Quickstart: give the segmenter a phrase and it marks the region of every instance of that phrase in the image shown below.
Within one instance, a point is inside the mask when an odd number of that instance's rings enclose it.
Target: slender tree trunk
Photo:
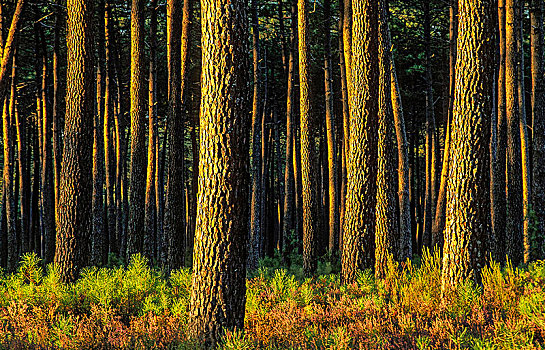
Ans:
[[[143,251],[144,222],[145,210],[145,185],[146,181],[145,168],[146,155],[145,126],[145,101],[146,95],[144,80],[144,0],[132,0],[131,15],[131,82],[130,86],[131,104],[131,126],[130,163],[128,204],[129,204],[127,240],[127,254],[130,255]]]
[[[346,61],[347,67],[351,67],[351,73],[347,75],[349,83],[350,127],[348,173],[342,259],[342,279],[346,282],[353,281],[359,268],[370,267],[374,266],[374,246],[375,236],[374,231],[375,217],[376,165],[376,130],[378,106],[378,90],[379,76],[378,72],[377,29],[377,16],[378,8],[377,3],[367,0],[357,0],[353,2],[352,44],[351,49],[352,53],[351,64]]]
[[[11,92],[9,98],[5,97],[3,103],[3,191],[4,203],[6,214],[6,222],[7,244],[5,251],[7,250],[7,267],[8,271],[15,271],[19,259],[17,247],[18,243],[16,227],[17,209],[14,196],[13,180],[14,176],[13,155],[14,155],[12,122],[10,118],[14,113],[16,94],[16,61],[15,54],[11,66]]]
[[[492,112],[493,81],[494,49],[493,35],[494,31],[493,1],[459,0],[459,21],[458,54],[456,66],[456,87],[454,101],[451,141],[450,174],[447,184],[447,212],[442,273],[442,289],[446,294],[468,278],[479,279],[480,269],[486,264],[488,239],[490,232],[489,189],[489,168],[490,116]]]
[[[449,38],[449,81],[448,104],[448,111],[445,129],[445,138],[438,196],[437,197],[437,204],[435,210],[435,216],[432,228],[432,246],[443,247],[443,236],[445,221],[446,199],[446,185],[448,177],[449,169],[450,131],[450,123],[452,119],[455,84],[456,45],[458,26],[458,9],[457,0],[450,0],[450,7],[449,11],[450,15]]]
[[[227,8],[222,1],[202,2],[202,86],[200,136],[199,185],[196,234],[195,238],[193,274],[189,313],[189,333],[193,339],[205,340],[208,347],[213,347],[223,335],[226,329],[243,329],[245,308],[247,243],[250,216],[247,204],[249,196],[249,139],[250,135],[249,74],[249,64],[246,41],[242,39],[247,32],[245,1],[233,0]]]
[[[156,38],[157,28],[157,0],[152,0],[150,4],[150,30],[149,37],[150,49],[148,101],[148,146],[147,169],[145,201],[145,223],[144,250],[147,257],[155,261],[157,257],[156,216],[155,183],[156,169],[156,160],[157,116],[156,83],[157,65],[156,58],[157,42]]]
[[[302,192],[303,224],[303,266],[305,275],[309,276],[314,274],[317,266],[316,255],[316,240],[318,236],[317,213],[317,202],[315,184],[316,178],[314,140],[314,133],[313,131],[315,120],[311,107],[310,92],[311,81],[309,65],[310,54],[308,17],[308,0],[298,0],[298,37],[299,59],[300,115],[301,145]]]
[[[54,38],[53,61],[53,93],[52,116],[52,150],[54,182],[54,200],[55,208],[58,208],[58,193],[60,181],[60,174],[62,153],[61,130],[61,104],[62,102],[59,76],[60,70],[60,44],[61,30],[64,26],[62,4],[62,0],[56,0],[55,5],[55,21]]]
[[[184,261],[185,212],[184,193],[184,133],[181,106],[181,49],[181,22],[175,19],[182,17],[182,3],[178,0],[170,0],[167,5],[167,27],[169,88],[168,92],[169,100],[169,110],[167,124],[168,141],[167,168],[167,180],[165,198],[165,211],[164,232],[168,249],[168,268],[178,268],[182,266]]]
[[[398,83],[396,70],[393,57],[391,57],[391,95],[395,130],[397,143],[398,169],[398,186],[399,208],[399,232],[397,250],[397,256],[398,260],[404,260],[412,257],[412,243],[411,220],[411,202],[409,174],[410,170],[409,166],[408,145],[400,91]],[[391,40],[389,42],[391,46]]]
[[[394,254],[396,240],[399,236],[399,225],[397,213],[396,196],[395,157],[393,140],[395,131],[394,126],[394,118],[392,106],[391,83],[391,59],[390,50],[391,46],[389,38],[388,19],[386,0],[380,0],[379,4],[378,17],[378,65],[379,69],[378,104],[378,142],[376,218],[375,249],[375,277],[384,278],[387,272],[388,261]]]
[[[105,81],[104,77],[105,73],[105,34],[104,27],[105,5],[104,0],[99,0],[97,6],[97,15],[96,19],[97,25],[97,51],[96,92],[96,107],[93,130],[94,134],[93,153],[93,187],[92,210],[93,214],[92,225],[91,250],[91,261],[92,265],[104,265],[107,261],[107,253],[108,253],[106,232],[104,222],[104,197],[103,193],[104,183],[104,138],[103,134],[104,100]]]
[[[545,72],[543,52],[544,42],[544,30],[543,13],[544,5],[542,1],[532,0],[530,9],[531,27],[531,67],[532,89],[531,99],[532,113],[531,117],[533,129],[532,136],[533,153],[532,200],[532,208],[535,212],[536,216],[536,220],[537,232],[544,232],[545,228],[545,121],[545,117],[544,113],[545,103],[545,95],[544,76]],[[545,245],[541,242],[531,242],[531,249],[530,260],[537,259],[544,256],[545,252]]]
[[[103,131],[104,143],[105,179],[106,201],[106,227],[108,235],[108,240],[109,252],[113,253],[118,251],[116,232],[116,213],[115,190],[116,182],[115,159],[115,148],[113,123],[114,113],[115,83],[114,74],[114,65],[112,61],[112,48],[111,27],[112,23],[111,18],[111,3],[107,0],[105,4],[104,26],[105,36],[105,78]]]
[[[430,6],[430,0],[424,0],[424,29],[426,78],[426,142],[425,155],[426,159],[425,164],[426,168],[425,175],[425,189],[424,212],[424,223],[422,241],[424,247],[431,247],[432,237],[431,231],[433,223],[432,208],[435,208],[436,197],[435,193],[436,163],[436,137],[435,124],[431,62],[431,29]]]
[[[523,22],[524,2],[522,2],[518,10],[517,45],[517,60],[518,90],[520,118],[519,124],[521,148],[522,182],[523,238],[523,260],[526,265],[529,261],[530,257],[530,200],[531,196],[530,163],[530,149],[526,113],[525,93],[524,60],[523,37]]]
[[[260,257],[262,236],[263,235],[262,228],[262,207],[264,203],[263,198],[263,190],[262,185],[263,181],[261,177],[262,161],[261,151],[262,145],[262,130],[261,132],[263,114],[262,99],[262,76],[260,63],[261,55],[260,51],[258,13],[257,6],[257,0],[252,0],[251,5],[252,50],[253,58],[253,98],[252,121],[252,167],[251,174],[252,182],[251,205],[251,214],[248,268],[251,270],[256,268]]]
[[[331,53],[330,20],[331,15],[330,6],[330,0],[325,0],[324,5],[324,25],[325,29],[324,42],[325,47],[324,54],[324,69],[325,91],[326,126],[327,138],[328,180],[329,201],[328,205],[329,209],[329,241],[328,247],[331,254],[338,250],[339,214],[338,200],[339,196],[338,190],[336,149],[335,132],[336,134],[335,118],[333,110],[333,91]]]
[[[294,209],[295,203],[295,177],[293,163],[294,138],[295,130],[294,119],[295,115],[294,111],[295,95],[295,66],[297,42],[297,4],[295,0],[291,0],[291,7],[290,45],[289,54],[288,72],[287,87],[286,112],[286,151],[284,181],[284,219],[283,223],[284,251],[285,255],[289,254],[294,247],[289,244],[291,235],[295,229],[296,214]]]
[[[494,237],[492,251],[493,257],[499,261],[505,261],[506,247],[506,230],[507,206],[506,197],[507,145],[507,131],[506,90],[506,17],[505,0],[498,0],[498,20],[499,24],[498,28],[499,40],[499,63],[497,87],[497,124],[492,126],[496,131],[496,148],[495,157],[492,157],[492,162],[493,172],[491,189],[492,195],[492,207],[491,214]]]
[[[68,65],[67,78],[67,102],[64,138],[64,145],[59,194],[59,206],[57,210],[57,222],[58,226],[56,247],[55,262],[64,281],[74,281],[78,276],[79,270],[88,263],[88,242],[90,235],[92,190],[92,185],[89,180],[92,175],[92,136],[94,103],[93,42],[93,8],[92,3],[82,0],[67,0],[68,19],[67,32]]]
[[[506,195],[507,203],[506,241],[506,254],[515,267],[522,261],[522,250],[523,246],[522,237],[523,226],[522,187],[521,143],[520,132],[520,105],[518,93],[517,54],[517,39],[518,35],[517,14],[520,3],[516,0],[506,0],[506,51],[505,76],[506,104],[507,134],[507,173]]]

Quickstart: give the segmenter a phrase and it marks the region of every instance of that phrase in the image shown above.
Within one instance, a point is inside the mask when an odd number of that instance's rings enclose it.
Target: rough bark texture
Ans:
[[[7,269],[11,272],[15,271],[18,261],[18,243],[16,227],[17,208],[14,195],[13,178],[14,173],[13,158],[14,153],[13,134],[11,117],[14,117],[14,113],[16,94],[15,86],[16,82],[16,62],[13,58],[11,73],[11,91],[10,96],[5,98],[2,104],[3,106],[3,129],[3,200],[5,208],[6,228],[7,239],[4,242],[8,243],[4,250],[7,251]]]
[[[378,32],[379,89],[378,128],[377,194],[376,213],[375,254],[375,277],[384,278],[387,272],[388,261],[393,255],[395,251],[395,245],[398,234],[399,225],[397,213],[395,165],[394,126],[394,118],[392,109],[390,47],[387,10],[385,0],[379,1]]]
[[[145,90],[144,39],[144,0],[132,0],[131,15],[131,69],[130,92],[130,115],[131,119],[130,132],[131,139],[130,148],[130,166],[128,200],[127,254],[129,255],[141,252],[143,248],[145,205],[146,159],[145,100],[147,94]]]
[[[219,0],[203,0],[201,4],[202,42],[202,82],[199,177],[193,272],[189,317],[189,331],[192,338],[205,340],[211,346],[219,340],[225,329],[243,329],[245,308],[247,241],[249,222],[248,198],[249,192],[249,131],[250,126],[249,83],[250,79],[246,37],[247,30],[245,1],[233,0],[227,6]]]
[[[184,143],[184,133],[181,109],[181,22],[177,19],[182,17],[182,9],[180,0],[170,0],[167,4],[167,26],[169,91],[169,110],[167,123],[168,141],[167,156],[167,180],[165,198],[165,210],[164,231],[168,252],[168,266],[172,268],[182,267],[184,261],[185,211],[184,184]]]
[[[288,66],[287,87],[286,110],[286,151],[284,181],[284,219],[283,223],[284,251],[288,255],[293,248],[289,245],[291,235],[295,228],[295,179],[294,169],[292,160],[293,156],[293,143],[295,125],[294,124],[294,103],[295,96],[294,92],[295,78],[295,66],[297,43],[297,4],[295,0],[291,0],[291,24],[289,58]]]
[[[521,4],[516,0],[506,0],[506,46],[505,79],[507,134],[507,169],[506,173],[507,179],[506,189],[507,215],[505,245],[505,253],[512,262],[515,267],[522,261],[522,241],[523,219],[522,196],[522,175],[521,152],[520,125],[520,112],[519,108],[517,63],[518,59],[517,39],[518,33],[517,17],[518,7]]]
[[[263,219],[262,215],[264,202],[263,197],[264,193],[262,174],[262,122],[264,117],[262,110],[262,78],[260,58],[259,32],[259,28],[257,6],[257,0],[252,0],[251,7],[252,48],[253,62],[253,87],[252,120],[252,165],[251,174],[252,182],[251,205],[251,221],[250,225],[249,250],[248,268],[251,269],[257,268],[258,261],[260,256],[263,231]]]
[[[409,168],[408,145],[401,98],[397,79],[397,75],[393,57],[391,57],[391,95],[395,130],[397,142],[398,170],[398,186],[399,208],[399,233],[396,253],[398,260],[404,260],[412,257],[412,242],[411,219],[410,185],[409,178]]]
[[[368,268],[373,266],[374,254],[375,195],[376,157],[376,132],[378,101],[378,63],[377,40],[377,5],[374,1],[366,0],[355,0],[352,5],[353,14],[351,51],[352,55],[351,73],[347,77],[349,89],[350,123],[350,137],[347,180],[346,203],[343,238],[342,265],[342,279],[346,282],[353,281],[359,268]]]
[[[158,131],[157,122],[157,97],[156,86],[157,64],[156,52],[157,48],[157,42],[156,38],[157,32],[157,0],[152,0],[150,4],[150,31],[149,33],[150,53],[148,89],[148,145],[147,168],[146,182],[145,203],[145,215],[144,252],[147,257],[156,261],[157,255],[156,214],[156,197],[155,187],[157,144],[157,135]]]
[[[305,275],[309,276],[315,273],[317,264],[316,255],[316,240],[318,236],[317,208],[316,187],[316,180],[314,135],[313,129],[315,121],[310,100],[310,69],[309,64],[310,52],[308,17],[308,0],[298,0],[298,32],[300,103],[301,161],[302,197],[303,219],[303,267]]]
[[[543,11],[544,5],[542,1],[532,0],[530,9],[531,23],[531,66],[532,92],[531,96],[533,133],[532,134],[533,155],[532,198],[532,207],[535,212],[537,222],[536,223],[537,232],[544,232],[545,228],[545,116],[545,96],[544,75],[545,71],[544,60],[544,52],[543,48],[544,42],[544,32]],[[532,260],[544,257],[545,252],[545,245],[541,242],[532,242],[530,258]]]
[[[432,245],[437,246],[442,248],[443,244],[443,235],[445,224],[446,196],[446,185],[448,176],[448,172],[450,143],[450,123],[452,119],[453,102],[454,98],[455,84],[456,45],[458,26],[458,9],[457,0],[450,0],[450,7],[449,12],[450,16],[449,37],[449,71],[448,104],[448,111],[445,129],[445,135],[443,157],[439,185],[439,189],[435,211],[434,221],[432,227]]]
[[[493,34],[494,30],[493,0],[478,1],[474,0],[459,0],[459,11],[458,56],[456,66],[456,84],[451,135],[451,154],[449,160],[449,178],[447,184],[447,207],[442,277],[442,291],[447,293],[468,278],[478,279],[481,269],[486,262],[487,243],[490,232],[489,189],[489,164],[490,116],[492,112],[494,48]]]
[[[496,128],[496,143],[495,151],[491,159],[492,163],[491,196],[491,209],[492,227],[494,235],[494,240],[491,247],[493,258],[499,261],[505,261],[507,209],[506,194],[507,144],[506,77],[506,17],[505,0],[498,0],[498,5],[499,63],[497,89],[497,124],[491,126]]]
[[[67,0],[67,18],[67,100],[64,134],[64,144],[59,195],[59,206],[56,213],[57,221],[57,236],[55,258],[55,262],[64,281],[73,281],[78,277],[79,271],[88,262],[88,243],[91,225],[91,213],[92,181],[92,157],[94,102],[94,81],[93,62],[94,58],[93,41],[93,3],[83,0]]]
[[[338,248],[339,214],[338,199],[339,197],[337,173],[336,140],[336,126],[333,108],[333,79],[331,57],[330,12],[330,0],[324,0],[324,23],[325,29],[324,42],[325,46],[324,57],[325,102],[326,115],[327,151],[328,189],[328,193],[329,201],[328,205],[329,227],[329,239],[328,246],[331,253],[336,252]]]
[[[91,251],[91,261],[92,265],[101,265],[107,263],[107,241],[104,223],[104,197],[103,193],[104,183],[104,146],[103,125],[104,109],[105,69],[105,52],[104,11],[104,0],[99,0],[97,6],[96,26],[97,50],[97,59],[98,57],[96,76],[96,107],[93,132],[94,133],[93,152],[93,188],[92,209],[93,213],[92,226]]]

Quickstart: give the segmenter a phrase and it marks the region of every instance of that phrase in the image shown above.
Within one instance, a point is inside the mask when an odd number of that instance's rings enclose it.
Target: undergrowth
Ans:
[[[468,282],[461,284],[449,298],[441,299],[441,261],[439,254],[426,252],[418,262],[389,263],[386,279],[376,280],[370,270],[361,271],[353,284],[342,285],[339,276],[339,263],[329,263],[331,256],[320,262],[318,276],[309,280],[302,277],[301,258],[295,254],[289,257],[290,265],[285,267],[280,256],[263,260],[259,269],[248,275],[245,332],[227,332],[219,345],[219,349],[534,349],[545,349],[545,261],[537,261],[524,268],[514,268],[508,263],[504,268],[493,262],[483,270],[481,286]],[[134,255],[128,265],[85,269],[76,284],[63,284],[54,265],[44,267],[35,254],[26,254],[15,274],[0,274],[0,349],[201,349],[187,335],[188,311],[191,283],[191,271],[187,269],[176,270],[167,277],[159,270],[150,267],[144,257]]]

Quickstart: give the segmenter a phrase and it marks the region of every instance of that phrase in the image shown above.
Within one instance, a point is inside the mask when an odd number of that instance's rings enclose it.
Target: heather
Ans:
[[[544,349],[545,342],[545,261],[536,261],[525,267],[516,268],[507,263],[504,267],[492,262],[483,271],[481,285],[469,281],[458,286],[455,291],[441,299],[441,260],[438,254],[425,252],[422,258],[400,263],[389,261],[386,278],[376,281],[371,271],[361,271],[353,284],[341,285],[337,264],[322,261],[315,278],[303,278],[300,257],[291,257],[289,267],[279,257],[262,260],[259,269],[248,275],[245,331],[227,332],[218,348],[225,349],[519,349]],[[0,348],[15,349],[201,349],[200,345],[187,336],[188,311],[192,272],[188,269],[176,270],[167,276],[159,269],[151,267],[140,255],[133,256],[127,265],[85,269],[76,283],[63,284],[54,265],[43,266],[35,254],[26,254],[15,274],[2,274],[0,281]]]

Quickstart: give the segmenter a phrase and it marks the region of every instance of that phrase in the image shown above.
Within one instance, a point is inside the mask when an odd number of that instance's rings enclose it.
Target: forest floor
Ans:
[[[280,259],[265,259],[248,280],[245,332],[226,333],[219,349],[533,349],[545,349],[545,261],[538,261],[525,268],[500,267],[496,262],[484,269],[481,287],[469,282],[459,286],[455,293],[441,299],[441,262],[438,254],[425,253],[422,260],[400,264],[390,263],[388,277],[377,281],[369,271],[360,273],[355,284],[341,285],[336,266],[324,262],[320,263],[318,278],[303,279],[298,259],[288,268],[282,268]],[[44,272],[38,257],[26,254],[16,274],[3,274],[0,279],[0,349],[200,349],[186,334],[191,276],[190,269],[177,270],[166,279],[159,270],[149,267],[145,259],[135,255],[127,266],[86,269],[76,283],[67,285],[60,282],[58,274],[50,264]]]

